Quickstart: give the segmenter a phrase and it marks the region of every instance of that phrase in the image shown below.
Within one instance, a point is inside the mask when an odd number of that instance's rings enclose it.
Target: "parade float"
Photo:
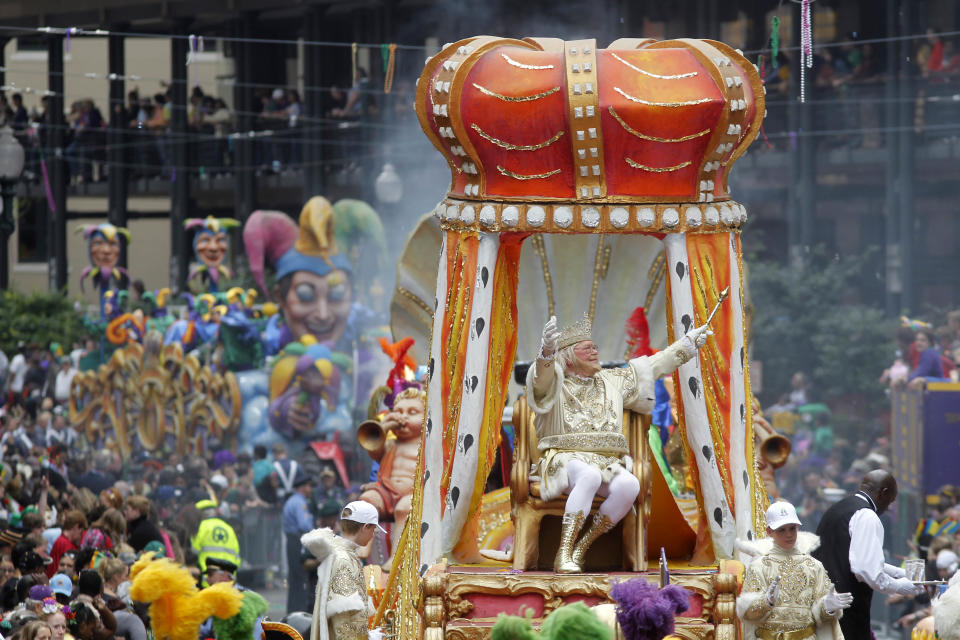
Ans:
[[[142,292],[135,301],[123,286],[130,277],[116,267],[120,237],[129,240],[126,230],[103,224],[83,229],[91,244],[92,271],[102,289],[100,311],[83,318],[89,332],[100,342],[71,386],[70,415],[72,424],[94,447],[114,450],[125,459],[144,454],[163,459],[225,447],[233,449],[282,443],[298,457],[310,448],[316,458],[333,460],[346,484],[345,454],[356,448],[353,428],[364,418],[373,386],[384,378],[392,365],[377,341],[387,335],[386,319],[375,311],[384,236],[377,213],[364,202],[346,199],[332,204],[318,195],[306,203],[297,219],[277,211],[254,211],[243,226],[243,241],[254,287],[241,287],[225,263],[230,246],[228,231],[241,226],[238,221],[211,217],[187,220],[184,231],[192,233],[197,266],[190,274],[191,291],[176,296],[168,289]]]
[[[717,41],[620,39],[599,50],[594,40],[510,39],[482,36],[451,43],[428,61],[418,83],[416,109],[423,130],[451,167],[452,183],[428,227],[417,230],[440,244],[435,284],[428,292],[422,276],[431,258],[412,256],[400,266],[391,315],[395,333],[426,324],[432,328],[418,355],[427,362],[428,407],[412,506],[375,621],[402,637],[485,639],[499,613],[532,614],[535,627],[556,608],[579,600],[591,605],[609,602],[611,586],[638,575],[683,586],[692,594],[689,608],[677,617],[676,636],[687,638],[734,638],[738,634],[734,610],[737,583],[734,540],[762,537],[767,497],[756,465],[752,394],[749,387],[740,234],[747,209],[730,198],[726,181],[734,163],[758,134],[764,112],[763,88],[756,69],[741,53]],[[695,499],[691,510],[678,502],[652,456],[646,435],[650,417],[625,411],[622,424],[641,491],[633,512],[587,553],[582,574],[560,575],[548,570],[557,549],[562,500],[542,500],[539,479],[529,474],[540,453],[531,412],[524,398],[508,404],[515,361],[534,358],[540,328],[553,313],[569,325],[585,311],[593,322],[612,310],[649,305],[657,276],[663,281],[664,318],[651,314],[650,336],[661,346],[708,322],[715,335],[673,375],[679,425]],[[489,530],[484,492],[499,449],[504,411],[512,409],[513,451],[506,491],[514,530],[513,545],[498,563],[477,547]],[[611,262],[636,278],[624,280],[605,305],[596,291]],[[603,359],[623,359],[624,342],[594,330]],[[581,265],[585,248],[593,248],[594,269],[547,269],[548,263]],[[532,262],[544,296],[524,293]],[[551,291],[579,302],[560,310]]]

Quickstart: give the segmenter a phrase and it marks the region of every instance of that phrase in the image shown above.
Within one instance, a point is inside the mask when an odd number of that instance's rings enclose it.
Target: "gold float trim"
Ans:
[[[686,161],[678,165],[667,167],[651,167],[637,162],[626,156],[625,162],[633,168],[655,173],[660,173],[676,171],[691,165],[691,161]]]
[[[498,93],[476,83],[472,83],[475,88],[484,94],[508,102],[525,102],[538,100],[549,96],[560,91],[560,86],[542,92],[528,96],[509,96]]]
[[[676,143],[688,141],[711,133],[709,129],[704,130],[697,133],[677,138],[664,138],[647,135],[635,130],[627,124],[615,110],[613,106],[609,106],[609,112],[627,132],[641,139],[657,142],[668,143]]]
[[[695,100],[675,102],[659,102],[649,101],[630,95],[615,85],[614,90],[627,99],[631,101],[649,106],[672,108],[697,105],[712,102],[713,98],[703,98]]]
[[[674,75],[662,75],[653,73],[640,68],[625,60],[610,50],[612,57],[631,69],[642,74],[652,78],[672,80],[675,79],[682,79],[697,76],[699,72],[691,72]]]
[[[525,151],[535,151],[546,147],[552,144],[561,138],[565,132],[561,130],[557,132],[554,136],[547,140],[540,143],[528,145],[517,145],[500,140],[483,131],[477,124],[473,123],[469,126],[474,130],[484,139],[499,147],[510,150]]]
[[[498,165],[497,169],[502,175],[519,180],[544,179],[560,173],[561,169],[556,169],[545,173],[525,175],[518,174]]]
[[[528,65],[517,61],[511,58],[505,53],[501,53],[501,56],[511,65],[516,67],[525,69],[530,70],[542,70],[555,69],[554,65]]]

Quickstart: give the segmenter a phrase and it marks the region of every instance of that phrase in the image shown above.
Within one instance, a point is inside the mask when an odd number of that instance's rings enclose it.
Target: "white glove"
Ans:
[[[383,631],[379,628],[368,630],[368,640],[382,640],[384,636]]]
[[[924,592],[923,586],[916,585],[911,581],[905,578],[899,578],[893,581],[894,589],[894,593],[905,596],[913,596],[918,595]]]
[[[775,606],[776,600],[778,596],[780,587],[780,579],[778,575],[771,583],[768,588],[766,592],[766,601],[771,607]]]
[[[687,352],[683,360],[683,362],[694,356],[697,350],[705,344],[708,336],[713,335],[713,331],[709,329],[709,326],[705,325],[691,330],[681,338],[679,342],[683,345],[684,350]]]
[[[825,611],[831,614],[835,613],[841,610],[849,608],[853,602],[853,597],[851,593],[836,593],[835,588],[831,588],[831,590],[823,599],[823,607]]]
[[[686,335],[698,349],[704,346],[707,340],[707,337],[715,333],[710,329],[708,325],[703,325],[703,326],[695,328],[688,332]]]
[[[544,359],[551,359],[555,355],[558,348],[560,333],[557,327],[556,316],[551,316],[545,325],[543,331],[540,348],[540,357]]]
[[[903,568],[888,564],[884,563],[884,572],[889,576],[896,579],[906,577],[906,573]]]

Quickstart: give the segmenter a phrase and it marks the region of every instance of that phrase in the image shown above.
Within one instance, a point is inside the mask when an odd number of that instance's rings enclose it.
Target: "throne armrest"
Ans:
[[[536,442],[536,436],[533,424],[533,414],[524,396],[520,396],[514,404],[513,419],[513,424],[515,432],[513,465],[511,471],[511,496],[513,504],[522,504],[529,498],[529,477],[531,465],[533,461],[532,454],[535,450]]]

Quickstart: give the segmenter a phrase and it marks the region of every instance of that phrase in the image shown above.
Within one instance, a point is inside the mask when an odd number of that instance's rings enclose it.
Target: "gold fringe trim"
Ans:
[[[675,166],[658,168],[660,167],[650,167],[637,162],[626,156],[625,161],[630,167],[650,172],[661,173],[675,171],[691,165],[691,161],[687,161]]]
[[[615,53],[611,51],[610,53],[612,57],[631,69],[642,74],[652,78],[669,80],[682,79],[697,76],[699,72],[691,72],[674,75],[662,75],[653,73],[640,68],[623,59]]]
[[[704,130],[697,133],[677,138],[663,138],[647,135],[635,130],[628,125],[615,110],[613,106],[609,106],[609,112],[627,132],[641,139],[657,142],[668,143],[676,143],[688,141],[709,134],[709,129]]]
[[[432,318],[434,316],[434,312],[427,303],[426,303],[413,293],[407,289],[401,286],[397,286],[396,291],[404,297],[408,299],[420,308]]]
[[[546,290],[548,305],[548,313],[551,317],[555,315],[555,303],[552,284],[552,277],[547,256],[546,257],[545,246],[542,234],[534,234],[531,241],[540,261]]]
[[[515,173],[498,165],[497,169],[502,175],[519,180],[544,179],[560,173],[562,169],[557,169],[544,173],[539,174],[523,175]]]
[[[655,102],[649,101],[630,95],[615,85],[614,90],[627,99],[631,101],[649,106],[672,108],[697,105],[712,102],[713,98],[703,98],[695,100],[678,102]]]
[[[511,58],[505,53],[501,53],[501,56],[511,65],[520,68],[530,70],[542,70],[555,69],[554,65],[529,65],[521,63]]]
[[[535,94],[528,96],[509,96],[497,93],[474,82],[473,86],[483,94],[508,102],[525,102],[538,100],[551,95],[560,91],[560,87],[558,86],[540,93]]]
[[[565,131],[559,131],[551,138],[541,143],[528,145],[517,145],[500,140],[486,133],[477,124],[473,123],[469,126],[474,130],[484,139],[499,147],[510,150],[529,151],[535,151],[546,147],[552,144],[558,140],[564,135]]]

